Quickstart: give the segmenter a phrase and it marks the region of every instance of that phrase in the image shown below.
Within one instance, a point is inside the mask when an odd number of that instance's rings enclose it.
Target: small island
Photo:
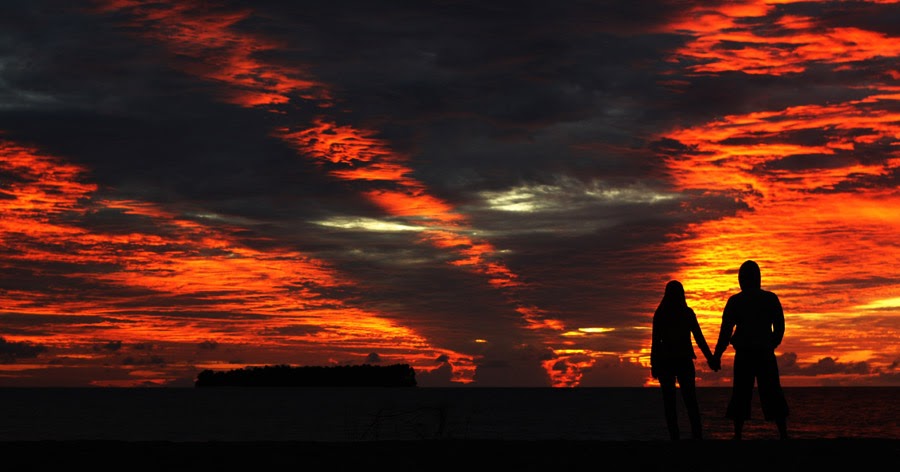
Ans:
[[[195,382],[195,387],[372,387],[416,387],[415,371],[407,364],[397,364],[385,366],[362,364],[363,365],[307,366],[273,365],[248,367],[225,371],[205,370],[199,373]]]

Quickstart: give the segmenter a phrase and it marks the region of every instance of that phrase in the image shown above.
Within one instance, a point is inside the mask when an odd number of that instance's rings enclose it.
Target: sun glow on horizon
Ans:
[[[864,98],[824,104],[798,105],[779,110],[762,110],[726,116],[704,124],[672,130],[664,136],[685,147],[666,156],[668,172],[678,189],[704,192],[747,205],[733,215],[687,227],[688,237],[673,241],[666,250],[684,255],[679,277],[691,293],[702,325],[716,331],[728,295],[737,291],[736,267],[749,258],[761,263],[764,286],[781,296],[789,326],[785,342],[788,348],[802,353],[807,364],[832,355],[855,361],[867,360],[873,369],[890,369],[900,353],[895,342],[899,331],[896,323],[874,330],[868,324],[834,323],[835,315],[855,317],[874,307],[897,311],[898,281],[881,281],[882,275],[864,271],[861,267],[896,267],[900,262],[900,213],[890,209],[900,208],[900,191],[874,184],[895,174],[900,153],[900,105],[889,83],[870,82],[856,91],[869,94]],[[757,9],[740,24],[731,21],[727,32],[720,26],[692,29],[690,22],[672,26],[694,38],[675,57],[696,61],[693,72],[720,73],[731,71],[775,76],[804,71],[810,63],[840,65],[879,56],[892,57],[900,55],[898,44],[886,35],[850,28],[823,29],[814,19],[784,16],[778,24],[781,34],[757,35],[752,25],[775,11],[770,7]],[[863,338],[886,349],[863,358],[857,344]],[[743,43],[740,51],[716,47],[728,41]],[[814,131],[819,139],[803,139]]]

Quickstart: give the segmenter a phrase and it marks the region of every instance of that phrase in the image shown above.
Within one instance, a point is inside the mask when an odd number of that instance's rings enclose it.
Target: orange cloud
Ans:
[[[112,1],[105,4],[101,11],[126,11],[132,19],[129,23],[139,28],[138,34],[167,45],[174,53],[194,59],[185,63],[185,70],[205,79],[221,84],[229,102],[246,107],[270,106],[287,103],[292,100],[318,100],[317,106],[329,109],[333,104],[326,87],[312,80],[299,69],[280,65],[258,59],[258,53],[276,50],[276,43],[239,30],[239,24],[250,12],[227,12],[195,8],[181,4],[156,4],[151,8],[129,1]],[[444,240],[448,231],[460,232],[469,231],[463,218],[453,210],[452,205],[428,193],[426,186],[412,177],[414,171],[406,165],[407,157],[398,155],[385,142],[374,137],[375,133],[319,118],[309,127],[300,130],[278,129],[277,135],[296,148],[306,157],[314,159],[325,167],[332,176],[348,181],[383,182],[385,187],[363,192],[366,196],[390,215],[414,219],[421,223],[440,227],[434,232],[428,233],[422,240],[435,242]],[[513,285],[514,275],[498,259],[491,244],[471,241],[461,245],[441,246],[460,253],[462,257],[452,263],[489,276],[489,283],[501,288]],[[559,333],[550,332],[547,343],[556,342]],[[542,322],[541,327],[561,325],[558,321]]]
[[[0,292],[3,313],[71,317],[67,323],[42,323],[19,334],[5,336],[12,341],[28,341],[50,346],[62,359],[102,362],[103,354],[89,350],[100,339],[118,339],[129,344],[154,343],[198,343],[210,338],[227,345],[251,345],[264,354],[305,345],[317,345],[320,357],[309,361],[325,362],[331,356],[359,350],[362,356],[374,349],[388,359],[395,353],[418,368],[428,370],[440,354],[455,360],[463,355],[434,347],[415,331],[378,314],[354,307],[327,294],[332,289],[353,284],[323,262],[294,251],[272,249],[262,252],[246,246],[230,235],[230,228],[206,226],[171,213],[146,202],[94,199],[95,185],[87,182],[88,170],[36,150],[0,140],[0,171],[11,178],[0,201],[0,235],[7,249],[0,261],[5,270],[32,270],[35,280],[69,280],[72,287],[25,286]],[[106,233],[81,224],[80,216],[113,209],[122,218],[150,218],[157,232]],[[470,381],[474,371],[463,368],[456,373],[460,381]],[[66,272],[55,272],[53,265],[67,264]],[[293,335],[297,326],[315,327]],[[186,358],[175,362],[182,369]]]
[[[663,135],[685,147],[665,157],[667,173],[675,187],[687,192],[732,198],[748,206],[734,215],[689,226],[683,234],[660,250],[681,253],[683,269],[677,276],[684,282],[706,332],[716,333],[726,297],[738,290],[735,269],[745,259],[755,259],[763,267],[763,283],[783,297],[789,330],[781,349],[800,353],[806,362],[838,357],[847,360],[866,360],[873,369],[889,370],[900,352],[893,341],[900,328],[893,320],[900,311],[896,303],[897,284],[870,270],[900,264],[900,251],[895,240],[900,231],[900,194],[892,184],[900,159],[900,120],[895,71],[887,71],[882,78],[852,87],[867,97],[839,103],[809,104],[782,109],[730,115],[705,124],[672,130]],[[714,8],[698,8],[669,25],[669,31],[689,35],[691,39],[671,56],[671,61],[698,75],[738,71],[775,76],[806,71],[813,64],[831,64],[835,71],[847,70],[855,62],[898,57],[900,45],[894,36],[858,28],[828,26],[816,18],[777,14],[776,5],[792,1],[755,1]],[[797,139],[801,133],[817,139]],[[667,81],[676,89],[684,83]]]
[[[900,43],[886,34],[849,27],[831,27],[823,25],[815,18],[785,15],[772,19],[775,4],[798,3],[787,1],[750,1],[722,5],[714,7],[697,7],[668,25],[668,31],[690,35],[692,39],[676,52],[670,60],[678,62],[685,61],[687,69],[696,73],[716,73],[739,71],[750,74],[780,75],[803,72],[813,63],[825,63],[838,65],[885,57],[894,57],[900,54]]]
[[[823,323],[823,317],[864,318],[866,313],[854,307],[896,297],[898,287],[870,269],[900,264],[900,250],[895,241],[900,231],[900,195],[895,187],[876,184],[881,179],[887,183],[896,171],[899,157],[900,115],[892,110],[894,98],[874,95],[866,99],[829,105],[796,106],[788,109],[728,116],[710,123],[672,131],[665,136],[686,145],[686,150],[665,158],[673,184],[685,191],[731,196],[749,205],[749,209],[727,217],[689,226],[686,237],[672,242],[664,250],[682,254],[684,268],[678,276],[691,293],[705,331],[716,333],[726,297],[738,290],[735,269],[745,259],[755,259],[763,268],[764,285],[781,294],[791,330],[782,349],[797,350],[814,361],[826,355],[854,358],[860,350],[874,350],[884,354],[869,361],[873,366],[887,368],[899,352],[877,340],[884,331],[896,333],[900,325],[886,322],[876,334],[868,324]],[[791,141],[797,132],[816,131],[820,138],[816,144]],[[827,350],[819,339],[828,339]],[[874,144],[876,151],[865,151]]]
[[[213,8],[198,8],[190,2],[155,2],[151,4],[139,1],[113,0],[97,2],[99,12],[112,12],[125,10],[131,13],[129,25],[147,37],[166,43],[179,58],[187,71],[211,81],[227,84],[225,101],[247,107],[287,104],[295,96],[309,99],[328,100],[328,93],[326,89],[297,70],[256,59],[256,55],[281,49],[283,45],[258,37],[236,31],[251,12],[246,9],[238,11]]]

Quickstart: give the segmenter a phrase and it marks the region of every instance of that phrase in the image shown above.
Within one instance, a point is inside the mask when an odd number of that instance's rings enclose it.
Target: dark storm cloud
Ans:
[[[286,65],[324,84],[334,98],[329,108],[299,97],[271,112],[222,102],[232,85],[190,75],[189,59],[127,24],[129,14],[96,15],[61,1],[11,3],[0,21],[0,128],[6,137],[85,167],[84,181],[99,185],[84,214],[64,214],[53,221],[100,235],[156,235],[170,243],[120,246],[159,255],[225,256],[228,250],[191,248],[195,238],[166,216],[143,216],[104,206],[106,200],[138,200],[257,251],[296,251],[328,264],[343,283],[331,288],[304,281],[283,290],[311,289],[327,307],[357,307],[407,326],[446,349],[483,355],[476,379],[478,385],[548,384],[541,362],[551,360],[534,333],[524,329],[514,302],[535,306],[570,329],[601,326],[616,331],[579,338],[579,344],[604,352],[627,352],[647,337],[644,327],[669,275],[679,269],[679,254],[647,252],[695,223],[731,216],[748,207],[740,193],[676,192],[659,163],[689,151],[686,145],[659,137],[669,129],[694,125],[730,115],[816,103],[841,103],[866,97],[872,90],[844,86],[885,80],[896,66],[878,58],[840,69],[822,63],[784,77],[736,72],[685,77],[667,57],[690,38],[661,32],[661,26],[680,17],[692,5],[677,1],[631,2],[313,1],[223,2],[224,8],[253,9],[253,14],[229,29],[284,45],[254,56],[270,64]],[[450,264],[459,254],[428,244],[420,228],[397,230],[342,228],[332,223],[354,218],[414,226],[414,221],[389,215],[364,198],[364,190],[396,187],[389,181],[341,181],[272,133],[281,127],[303,130],[319,117],[373,132],[405,161],[430,194],[451,204],[466,217],[472,239],[488,241],[526,289],[502,292],[486,282],[488,277]],[[221,306],[244,299],[226,290],[175,295],[88,280],[89,275],[118,271],[118,264],[31,263],[9,267],[0,278],[4,289],[36,290],[49,283],[49,296],[111,300],[110,307],[147,316],[164,307],[173,320],[263,320],[268,316],[229,311]],[[839,167],[855,162],[879,163],[888,146],[874,143],[831,155],[791,156],[767,165],[767,171],[807,171]],[[897,34],[882,8],[870,7],[852,14],[852,23]],[[835,185],[835,189],[897,185],[897,171],[884,176],[861,176]],[[820,146],[828,137],[809,131],[771,136],[773,140]],[[322,328],[297,324],[260,331],[273,337],[317,334]],[[605,385],[601,376],[624,365],[611,359],[590,373],[591,384]],[[446,361],[422,383],[449,384],[450,365]],[[845,25],[842,7],[835,5],[823,24]],[[772,16],[803,12],[805,5],[777,6]],[[127,358],[130,365],[163,364],[162,358]],[[475,337],[489,341],[482,350],[472,347]],[[641,369],[631,368],[629,380],[640,381]],[[106,318],[78,318],[79,322],[99,323]],[[241,330],[224,324],[220,332]],[[130,322],[124,315],[111,325]]]
[[[365,360],[364,363],[371,364],[378,364],[382,362],[381,356],[377,353],[376,352],[372,352],[367,355]]]
[[[4,328],[17,326],[28,327],[38,327],[42,325],[88,324],[100,324],[109,322],[113,318],[101,316],[85,314],[76,315],[52,314],[42,314],[38,315],[18,313],[5,313],[0,316]]]
[[[436,369],[429,371],[416,371],[416,378],[417,386],[426,387],[446,387],[453,386],[452,377],[452,365],[447,362],[443,362]]]
[[[109,341],[105,343],[93,346],[94,351],[103,351],[116,352],[122,349],[122,340],[116,340],[114,341]]]
[[[302,325],[299,324],[295,325],[291,325],[272,328],[267,328],[259,333],[261,336],[301,336],[314,335],[326,331],[322,328],[314,325]]]
[[[0,336],[0,364],[9,364],[14,363],[20,359],[30,359],[35,358],[42,353],[47,352],[47,347],[43,345],[27,342],[8,341],[4,338]]]
[[[652,258],[622,256],[648,243],[652,243],[659,237],[658,233],[672,227],[664,224],[628,224],[618,226],[613,230],[603,230],[572,236],[541,237],[541,235],[523,236],[514,239],[500,238],[497,243],[512,250],[506,257],[511,267],[522,275],[526,281],[541,281],[528,289],[531,295],[529,300],[554,312],[565,313],[567,318],[580,321],[581,327],[610,323],[630,325],[627,314],[634,314],[636,307],[626,300],[655,298],[659,287],[644,285],[650,282],[632,277],[623,277],[618,268],[626,267],[637,274],[666,274],[676,271],[678,258],[676,254],[659,254]],[[629,293],[636,296],[617,297],[612,295]]]
[[[900,168],[894,167],[880,175],[862,174],[854,176],[854,178],[845,180],[836,184],[830,188],[823,188],[815,189],[812,193],[850,192],[861,189],[875,189],[882,188],[887,189],[896,188],[900,188]]]
[[[787,14],[801,15],[818,18],[818,23],[825,27],[835,27],[839,28],[852,27],[874,31],[893,36],[900,35],[900,14],[894,5],[873,3],[853,2],[798,2],[798,3],[778,6],[778,10]]]
[[[837,359],[830,357],[825,357],[820,359],[815,363],[805,367],[797,364],[797,353],[784,353],[780,358],[780,362],[779,367],[783,375],[792,375],[811,376],[841,374],[851,374],[862,375],[869,374],[872,370],[866,361],[859,362],[841,362]]]
[[[81,263],[49,260],[43,261],[28,260],[8,262],[9,266],[0,275],[0,280],[4,281],[4,286],[11,289],[26,290],[35,286],[46,288],[51,291],[58,287],[79,287],[87,289],[91,286],[103,285],[93,280],[65,277],[72,272],[87,274],[100,274],[112,272],[120,268],[115,264],[91,262]],[[34,244],[40,249],[50,251],[62,249],[60,252],[80,247],[76,243],[69,246],[49,243],[46,244]],[[14,238],[8,238],[5,243],[12,245],[17,242]],[[6,255],[19,253],[14,249],[10,251],[4,251]]]
[[[204,320],[258,320],[267,319],[271,316],[256,314],[245,313],[238,311],[205,310],[184,308],[176,310],[166,310],[164,316],[174,320],[189,320],[193,319]],[[167,308],[180,306],[182,304],[166,299],[170,303],[159,305],[153,304],[157,299],[149,299],[147,303],[115,304],[120,308],[131,307],[126,311],[129,315],[112,318],[118,323],[125,324],[134,322],[128,319],[130,315],[145,315],[151,316],[159,315],[158,308],[163,307]],[[188,297],[184,297],[185,305],[207,305],[209,300],[194,300]],[[223,332],[230,329],[239,330],[243,328],[231,327],[227,324],[220,327]],[[216,298],[216,302],[221,301]]]
[[[415,171],[439,195],[456,203],[478,205],[482,189],[505,190],[520,184],[552,184],[558,175],[588,182],[597,177],[614,183],[641,180],[658,156],[642,149],[641,135],[651,135],[663,119],[655,109],[669,92],[657,85],[661,52],[680,43],[677,37],[661,35],[637,36],[636,31],[650,31],[677,12],[663,2],[649,9],[624,2],[597,10],[576,4],[550,5],[447,3],[438,6],[418,3],[375,5],[369,2],[313,2],[301,6],[278,3],[253,5],[260,13],[238,26],[253,33],[257,27],[300,46],[296,51],[271,55],[296,60],[336,90],[343,119],[378,130],[399,151],[412,153]],[[41,35],[32,35],[27,25],[42,22],[42,11],[21,4],[4,36],[4,87],[14,107],[0,112],[0,125],[18,140],[34,142],[90,168],[90,177],[119,197],[159,203],[177,212],[204,211],[250,218],[250,234],[273,237],[323,256],[371,289],[357,293],[359,301],[390,316],[423,318],[423,331],[448,329],[453,324],[475,325],[497,312],[508,312],[481,334],[500,343],[506,326],[516,319],[504,299],[484,284],[448,268],[441,252],[414,244],[415,235],[329,232],[296,221],[341,213],[380,216],[292,151],[267,136],[280,119],[216,102],[216,88],[172,69],[173,58],[155,45],[144,43],[80,11],[57,11]],[[551,308],[569,313],[593,298],[622,289],[611,282],[620,277],[611,271],[601,276],[578,267],[610,265],[610,247],[627,234],[631,243],[652,241],[664,234],[638,229],[649,220],[658,220],[658,208],[632,203],[581,204],[583,196],[560,190],[559,211],[526,216],[472,208],[475,225],[512,252],[508,263],[535,281],[548,273],[569,274],[535,293],[533,303],[561,300]],[[164,235],[166,226],[152,219],[100,208],[76,224],[107,235],[137,230]],[[184,297],[157,296],[119,303],[119,307],[202,305],[203,294]],[[566,249],[552,249],[559,242],[521,229],[571,227],[578,235]],[[196,312],[188,308],[175,317],[233,317],[239,314]],[[291,120],[301,123],[311,115],[300,107],[291,110]],[[603,156],[587,150],[594,143],[604,143]],[[397,266],[397,257],[427,262]]]
[[[91,180],[119,197],[159,203],[177,213],[203,210],[247,217],[265,221],[324,210],[312,202],[321,194],[331,195],[327,213],[342,205],[339,189],[308,162],[270,136],[274,125],[266,112],[238,108],[218,102],[214,86],[172,68],[173,57],[154,44],[141,41],[114,26],[75,8],[53,8],[50,15],[45,9],[19,4],[9,12],[0,45],[0,94],[47,97],[44,101],[8,100],[0,110],[0,125],[6,137],[27,144],[35,143],[44,151],[86,166]],[[353,195],[348,199],[355,212],[364,212],[366,207],[358,208]],[[300,108],[291,112],[294,117],[312,116]],[[114,215],[105,214],[107,226]]]
[[[533,335],[521,331],[520,318],[503,294],[487,284],[487,279],[449,265],[444,257],[429,250],[371,254],[369,249],[364,249],[365,254],[352,261],[345,257],[340,265],[343,271],[353,276],[359,284],[342,292],[346,300],[360,305],[384,318],[395,319],[404,325],[413,320],[416,331],[429,339],[441,339],[444,347],[464,352],[471,348],[473,340],[478,336],[500,344],[526,341]]]
[[[552,352],[548,349],[529,346],[489,346],[484,353],[484,358],[478,362],[474,383],[481,387],[495,387],[511,385],[516,385],[524,387],[550,387],[548,372],[541,367],[541,362],[554,358]]]
[[[655,297],[664,280],[629,280],[629,275],[647,269],[669,273],[676,268],[677,257],[662,255],[649,261],[616,257],[616,251],[663,241],[675,225],[732,214],[744,206],[729,196],[687,195],[659,204],[624,199],[590,200],[583,191],[595,185],[613,191],[638,189],[647,194],[668,192],[664,175],[653,174],[661,157],[651,146],[658,133],[675,123],[718,114],[730,104],[696,95],[712,89],[707,83],[675,96],[663,82],[672,65],[659,59],[685,39],[674,35],[635,33],[655,31],[661,22],[678,15],[677,6],[657,5],[649,17],[627,2],[583,8],[577,5],[483,5],[470,3],[379,5],[363,2],[316,2],[302,6],[264,2],[254,19],[240,24],[243,31],[261,31],[302,47],[270,54],[276,59],[304,65],[318,79],[332,86],[338,105],[330,116],[372,130],[401,154],[409,156],[415,177],[425,182],[432,193],[460,207],[471,220],[477,234],[505,252],[502,260],[531,284],[525,299],[551,314],[572,317],[575,327],[607,323],[632,327],[644,313],[629,301],[597,308],[598,302],[626,292],[638,298]],[[386,316],[420,320],[421,332],[447,332],[448,325],[481,326],[493,340],[522,336],[521,330],[508,330],[518,317],[500,295],[443,265],[442,254],[415,242],[416,233],[317,232],[309,235],[322,241],[316,251],[367,287],[356,300]],[[484,191],[505,192],[544,185],[553,188],[538,199],[555,204],[552,210],[517,213],[493,210],[485,201]],[[734,90],[746,84],[743,77],[718,89],[721,96],[736,100]],[[694,209],[690,214],[677,211],[683,203]],[[497,312],[510,314],[508,319],[489,316]],[[455,342],[465,346],[472,334]],[[559,186],[560,180],[581,185]]]
[[[785,157],[765,164],[766,169],[775,171],[782,170],[788,170],[797,172],[823,170],[838,168],[843,168],[857,163],[858,159],[851,153],[822,154],[797,154]]]
[[[89,178],[102,186],[98,196],[114,195],[118,198],[155,202],[176,215],[188,217],[198,213],[209,213],[248,218],[250,223],[261,224],[291,216],[339,211],[342,205],[357,213],[366,213],[367,207],[354,195],[341,199],[335,197],[343,192],[308,162],[268,136],[271,126],[261,126],[258,114],[249,113],[232,123],[223,123],[234,108],[216,110],[220,105],[207,103],[191,104],[189,97],[175,101],[186,108],[206,107],[207,113],[199,117],[183,117],[180,108],[169,110],[149,121],[126,117],[106,118],[83,113],[55,112],[50,116],[36,112],[0,113],[0,125],[8,131],[7,136],[28,143],[41,142],[41,148],[86,166],[89,170]],[[100,215],[105,219],[85,222],[101,224],[98,230],[115,229],[115,214]],[[322,201],[328,201],[330,207],[322,208]],[[51,144],[45,144],[49,135],[53,138]],[[72,122],[80,124],[76,130],[72,128]]]
[[[661,35],[638,36],[630,33],[652,30],[675,10],[662,2],[651,17],[626,2],[597,10],[576,5],[547,6],[512,4],[481,6],[470,3],[378,5],[362,2],[316,2],[300,7],[277,3],[255,4],[258,14],[238,26],[248,32],[259,29],[301,47],[269,55],[278,60],[295,59],[335,89],[343,119],[379,130],[397,150],[412,152],[415,171],[438,195],[458,203],[472,202],[482,189],[506,189],[521,183],[543,183],[557,175],[625,182],[641,179],[657,155],[640,149],[646,144],[632,136],[652,133],[659,114],[651,111],[669,92],[655,84],[666,65],[657,60],[661,52],[679,43],[678,37]],[[340,257],[340,249],[354,244],[354,234],[326,233],[296,222],[336,214],[380,216],[358,196],[328,179],[309,162],[269,137],[273,126],[286,123],[280,117],[254,110],[243,110],[217,102],[215,87],[174,70],[171,55],[81,11],[58,10],[51,20],[61,26],[34,37],[24,25],[40,22],[40,11],[23,5],[7,32],[5,54],[16,67],[5,69],[4,79],[11,92],[39,94],[53,99],[41,105],[21,102],[17,108],[0,114],[0,125],[14,137],[46,147],[89,168],[91,178],[121,197],[159,203],[181,214],[208,212],[224,217],[248,217],[246,240],[255,247],[275,238],[316,254]],[[596,226],[621,225],[623,215],[641,215],[640,207],[622,206],[604,212],[576,211],[549,216],[545,224],[589,218]],[[111,209],[90,213],[79,225],[104,233],[118,233],[138,222]],[[490,212],[475,222],[500,232],[520,228],[524,220]],[[573,141],[589,147],[593,143],[617,143],[621,151],[598,156],[572,145]],[[387,245],[408,246],[409,235],[378,235]],[[380,251],[371,233],[355,245],[375,255]],[[290,124],[301,124],[313,112],[291,109]],[[141,228],[156,234],[163,228],[147,217]]]
[[[0,377],[0,386],[20,386],[24,380],[24,384],[34,387],[97,387],[96,381],[102,383],[108,381],[135,384],[135,379],[131,374],[129,369],[111,369],[108,365],[100,366],[78,366],[62,365],[52,362],[53,368],[44,367],[20,371],[23,378]],[[147,384],[142,385],[157,387],[161,386],[182,387],[193,387],[196,375],[199,370],[193,366],[183,367],[168,365],[167,367],[174,378],[163,383]]]
[[[294,247],[327,260],[345,273],[378,281],[373,291],[356,293],[358,303],[392,317],[412,316],[423,320],[426,332],[446,325],[445,319],[488,319],[490,310],[504,305],[488,288],[455,275],[455,282],[429,278],[435,273],[450,272],[447,268],[424,271],[390,271],[389,280],[401,285],[380,285],[385,266],[378,263],[379,256],[391,261],[401,251],[415,245],[411,235],[381,235],[326,232],[302,221],[344,214],[376,217],[382,215],[351,190],[332,181],[308,161],[269,136],[273,127],[284,123],[264,112],[240,109],[217,102],[215,87],[184,75],[171,67],[172,59],[154,45],[145,44],[87,16],[72,11],[64,20],[68,34],[34,39],[21,29],[10,28],[13,43],[8,51],[41,51],[32,57],[27,68],[17,69],[7,83],[19,90],[29,90],[54,99],[45,103],[20,103],[17,109],[0,113],[0,125],[19,141],[40,143],[48,151],[87,166],[90,179],[102,185],[97,200],[106,195],[158,203],[164,209],[186,218],[199,213],[216,214],[219,220],[194,218],[205,225],[229,224],[238,216],[246,234],[236,234],[251,247],[263,250],[273,246]],[[103,294],[119,308],[141,313],[144,306],[181,308],[169,315],[181,319],[233,319],[261,317],[216,310],[201,310],[210,297],[225,303],[229,294],[208,292],[171,296],[65,278],[57,285],[85,297]],[[137,216],[102,207],[71,224],[104,234],[121,234],[135,231],[163,236],[176,234],[179,229],[151,217]],[[311,116],[301,107],[291,111],[291,124],[302,123]],[[176,244],[142,248],[163,254],[180,251]],[[461,309],[459,300],[484,301],[475,309]],[[445,288],[446,297],[431,296],[435,282]],[[351,247],[366,253],[363,261],[345,251]],[[427,250],[426,258],[443,263],[438,251]],[[48,280],[46,271],[29,283],[44,284]],[[503,334],[509,330],[497,327],[484,330]],[[355,297],[351,291],[341,295]]]
[[[574,167],[585,159],[572,155],[571,142],[632,141],[653,115],[648,110],[666,91],[656,84],[658,71],[667,66],[658,59],[661,51],[678,43],[675,37],[635,37],[602,31],[619,14],[632,17],[625,3],[575,16],[567,6],[447,4],[378,5],[338,1],[334,5],[312,4],[288,13],[284,23],[300,23],[306,27],[281,32],[281,38],[307,46],[298,51],[294,60],[308,65],[317,77],[334,86],[339,103],[349,103],[345,119],[379,131],[401,152],[413,154],[417,174],[443,195],[452,196],[451,183],[473,179],[506,186],[551,170],[589,175],[598,171],[588,166]],[[285,9],[274,7],[281,18]],[[622,166],[632,161],[621,159]]]
[[[825,283],[830,287],[850,287],[854,286],[871,287],[888,286],[900,283],[900,277],[887,275],[873,275],[869,277],[852,277],[836,278]]]
[[[153,355],[153,356],[138,357],[128,356],[122,359],[121,364],[131,366],[160,366],[166,364],[166,360],[162,357]]]
[[[146,234],[153,234],[162,236],[175,234],[176,227],[166,222],[162,223],[156,219],[148,216],[129,214],[124,209],[100,207],[84,213],[62,215],[57,219],[61,222],[86,229],[93,232],[111,235]],[[179,249],[172,247],[164,247],[154,246],[146,249],[161,252],[166,250]]]
[[[267,316],[218,309],[202,310],[214,299],[216,303],[239,302],[244,299],[236,291],[197,291],[184,295],[179,295],[112,282],[107,282],[91,277],[91,273],[101,273],[112,272],[108,269],[90,271],[91,264],[41,263],[33,260],[28,267],[7,267],[0,276],[0,282],[6,290],[20,291],[33,294],[33,298],[20,302],[18,310],[25,310],[27,306],[41,307],[50,300],[71,303],[88,303],[101,300],[110,307],[132,314],[156,314],[160,308],[178,308],[167,312],[166,316],[185,319],[195,318],[210,319],[263,319]],[[104,316],[93,316],[89,313],[80,313],[70,317],[64,314],[32,316],[24,314],[11,316],[9,323],[17,324],[24,330],[59,324],[98,324],[110,322],[114,325],[130,322],[128,317]],[[98,326],[98,330],[109,326]]]
[[[828,102],[839,103],[863,98],[871,94],[871,90],[843,87],[840,82],[857,83],[864,77],[872,77],[873,73],[859,71],[835,73],[832,65],[819,67],[811,66],[804,72],[781,77],[763,74],[747,74],[741,71],[723,72],[714,76],[704,75],[681,77],[685,82],[672,88],[672,93],[666,96],[655,111],[660,113],[657,118],[662,126],[676,126],[684,127],[708,122],[729,115],[737,115],[761,111],[778,111],[794,106]]]

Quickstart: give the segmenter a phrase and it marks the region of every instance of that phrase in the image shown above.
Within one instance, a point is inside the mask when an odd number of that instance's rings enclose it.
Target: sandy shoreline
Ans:
[[[727,472],[740,471],[819,471],[893,464],[900,455],[900,439],[839,439],[762,440],[646,441],[512,440],[430,440],[330,442],[300,441],[266,441],[250,442],[228,441],[184,442],[154,441],[9,441],[0,443],[0,451],[5,463],[24,463],[38,470],[62,467],[69,469],[82,466],[95,470],[129,468],[220,469],[233,470],[264,467],[299,468],[310,470],[363,470],[374,467],[386,470],[536,470],[696,470],[710,467]]]

